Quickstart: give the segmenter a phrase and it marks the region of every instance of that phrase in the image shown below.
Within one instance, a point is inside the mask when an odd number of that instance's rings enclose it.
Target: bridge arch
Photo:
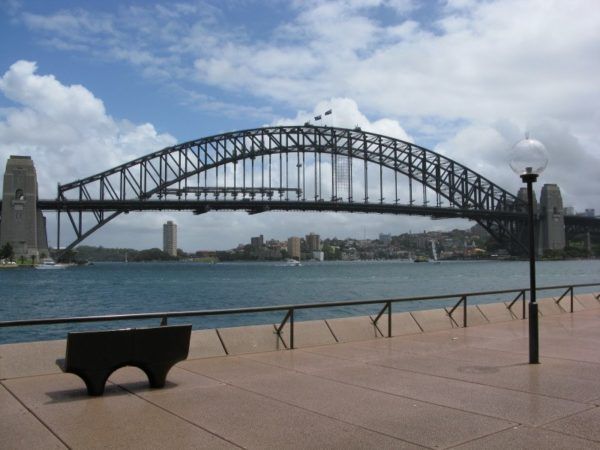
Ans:
[[[92,233],[121,213],[138,210],[188,209],[199,213],[214,209],[242,209],[253,213],[269,210],[327,210],[429,215],[440,217],[465,217],[477,221],[497,239],[518,241],[517,222],[523,219],[524,204],[521,200],[486,178],[454,160],[415,144],[382,135],[355,129],[306,125],[266,127],[220,134],[191,141],[162,149],[95,175],[58,186],[58,211],[66,213],[77,238],[65,248],[72,248]],[[384,200],[384,169],[393,175],[395,192],[392,202]],[[403,176],[408,182],[403,191],[408,201],[400,201],[397,175]],[[375,202],[368,197],[374,184],[380,195]],[[422,189],[420,205],[415,198],[415,184]],[[435,206],[430,206],[429,196],[435,195]],[[379,176],[374,179],[373,168],[379,168]],[[92,221],[84,221],[84,213],[93,217]],[[324,182],[332,189],[321,189]],[[355,195],[358,191],[365,193],[362,197]],[[310,172],[307,185],[307,166]],[[265,174],[268,169],[268,185]]]

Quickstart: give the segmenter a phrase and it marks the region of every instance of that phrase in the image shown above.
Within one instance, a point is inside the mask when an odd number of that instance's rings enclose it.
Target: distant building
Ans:
[[[288,240],[287,248],[289,257],[294,259],[298,259],[299,260],[301,256],[301,239],[298,237],[290,237]]]
[[[570,216],[575,215],[575,211],[574,207],[570,206],[568,206],[564,208],[564,214],[565,216],[570,215]]]
[[[172,256],[177,256],[177,225],[171,221],[169,221],[163,225],[163,251],[168,254]]]
[[[322,251],[313,251],[312,254],[312,258],[315,260],[320,261],[324,261],[324,252]]]
[[[584,216],[587,217],[595,217],[595,209],[585,209]]]
[[[265,239],[262,234],[260,236],[252,237],[250,239],[250,246],[254,255],[261,255],[263,252],[263,248],[265,241]]]
[[[309,252],[319,251],[321,248],[320,236],[318,234],[310,233],[310,234],[306,236],[306,240],[307,250]]]

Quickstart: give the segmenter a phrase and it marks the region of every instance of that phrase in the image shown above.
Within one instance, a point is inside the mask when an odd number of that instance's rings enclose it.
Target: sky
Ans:
[[[600,2],[589,0],[441,0],[437,1],[395,0],[240,0],[163,2],[139,1],[0,0],[0,162],[14,154],[31,156],[37,168],[40,198],[56,198],[56,185],[86,177],[173,144],[228,131],[280,124],[301,124],[331,108],[324,124],[371,131],[414,142],[462,163],[515,194],[522,182],[508,167],[508,151],[527,133],[547,146],[550,163],[537,184],[558,183],[566,206],[600,209]],[[241,212],[213,212],[197,216],[189,212],[124,214],[89,237],[84,244],[141,248],[162,247],[162,223],[171,219],[179,225],[178,246],[186,251],[232,248],[256,235],[279,239],[316,232],[325,237],[377,238],[378,234],[466,228],[474,223],[461,220],[435,220],[425,217],[329,213],[264,213],[251,216]],[[56,215],[47,213],[50,245],[55,245]]]

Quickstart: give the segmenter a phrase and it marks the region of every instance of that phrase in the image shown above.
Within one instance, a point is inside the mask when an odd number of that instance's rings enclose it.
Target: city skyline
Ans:
[[[600,6],[590,2],[478,1],[417,2],[389,1],[273,2],[267,13],[262,2],[180,2],[167,7],[110,1],[81,4],[65,0],[54,2],[8,0],[1,2],[0,20],[3,51],[0,60],[0,161],[12,154],[31,156],[38,172],[41,199],[56,197],[56,185],[85,177],[175,143],[226,131],[266,125],[301,124],[320,116],[319,125],[356,127],[414,142],[462,163],[516,194],[521,181],[507,168],[507,150],[528,131],[547,146],[551,161],[539,184],[558,183],[566,206],[600,210],[600,138],[597,131],[600,103],[600,87],[595,79],[600,65]],[[324,237],[406,232],[410,230],[466,228],[474,224],[463,220],[432,221],[425,217],[324,213],[267,213],[249,216],[244,213],[220,212],[195,216],[189,213],[132,213],[115,220],[83,242],[90,245],[150,247],[160,226],[169,219],[181,225],[180,247],[226,249],[267,230],[279,239],[310,229]],[[56,220],[48,213],[48,244],[56,244]],[[560,39],[553,33],[560,27]]]

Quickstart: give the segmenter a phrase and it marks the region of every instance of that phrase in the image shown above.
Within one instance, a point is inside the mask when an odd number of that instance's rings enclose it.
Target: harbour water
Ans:
[[[401,261],[344,262],[304,263],[299,267],[289,267],[279,263],[223,263],[214,265],[197,263],[104,263],[61,270],[0,270],[0,321],[21,319],[154,312],[234,308],[303,303],[393,298],[447,294],[476,291],[527,288],[529,282],[528,263],[524,261],[459,261],[436,264],[417,264]],[[538,286],[600,282],[600,260],[538,262]],[[68,330],[109,328],[158,324],[154,321],[146,321],[11,328],[0,329],[0,343],[64,338]],[[175,322],[193,323],[195,329],[281,322],[283,312],[265,314],[221,316],[181,319]],[[300,311],[295,320],[302,320],[377,313],[381,307],[377,305]],[[394,304],[394,311],[434,308],[453,305],[455,301],[437,302],[420,302]],[[469,299],[470,303],[507,300],[506,296],[489,296]],[[578,291],[583,292],[600,291],[599,287]],[[553,292],[542,292],[539,297],[551,296]]]

